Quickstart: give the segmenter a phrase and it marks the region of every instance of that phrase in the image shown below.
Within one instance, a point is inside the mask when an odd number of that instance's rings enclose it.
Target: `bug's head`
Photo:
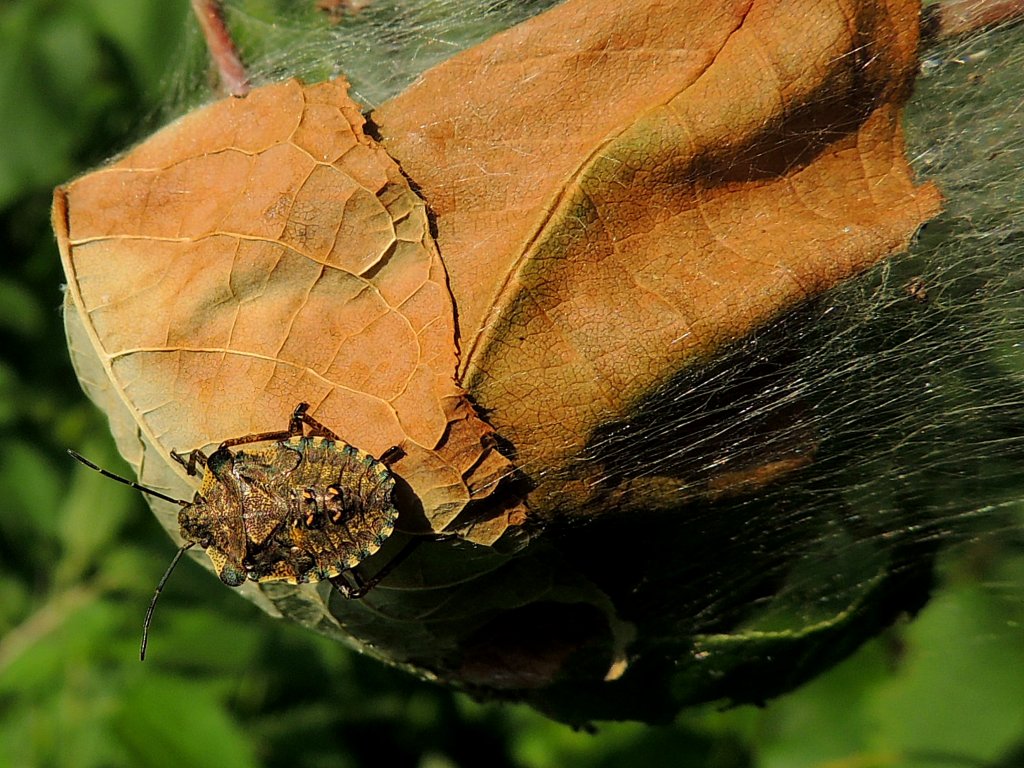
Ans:
[[[248,570],[243,564],[246,549],[244,532],[241,528],[239,517],[224,509],[222,501],[216,493],[209,498],[198,496],[193,503],[183,506],[179,513],[178,519],[182,538],[201,547],[210,559],[220,579],[227,585],[233,587],[241,586],[248,578]]]

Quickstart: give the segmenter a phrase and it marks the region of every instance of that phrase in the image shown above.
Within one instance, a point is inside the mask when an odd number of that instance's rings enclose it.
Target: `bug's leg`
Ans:
[[[229,439],[224,441],[219,445],[218,450],[244,444],[287,440],[294,435],[289,431],[271,431],[273,432],[256,433],[236,438]]]
[[[270,442],[279,442],[286,447],[289,439],[303,436],[303,424],[309,424],[317,429],[310,434],[318,436],[325,436],[336,441],[340,439],[306,414],[308,403],[300,403],[295,409],[290,419],[288,429],[251,434],[226,440],[219,445],[218,450],[251,443]],[[298,464],[303,459],[301,450],[291,449],[299,453]]]
[[[308,403],[300,403],[296,408],[292,416],[291,429],[296,430],[293,434],[302,434],[302,425],[305,424],[310,428],[310,436],[315,437],[320,437],[337,442],[342,442],[340,438],[331,430],[307,414]]]
[[[295,453],[295,465],[290,469],[283,473],[283,477],[288,477],[301,466],[305,458],[302,444],[294,445],[287,441],[281,441],[279,444],[280,448]]]
[[[207,457],[200,449],[193,449],[186,457],[173,450],[170,451],[171,458],[186,468],[187,474],[194,477],[197,474],[196,469],[197,464],[205,469],[207,465]]]
[[[341,573],[329,579],[332,585],[347,599],[357,599],[363,596],[366,592],[365,584],[355,571],[349,570]]]
[[[295,436],[302,436],[302,416],[308,407],[308,403],[300,403],[296,408],[289,422],[288,430],[281,430],[256,433],[226,440],[220,444],[219,449],[250,443],[278,441],[286,441]]]
[[[360,599],[391,573],[393,569],[403,562],[422,542],[423,538],[413,538],[376,573],[370,578],[364,581],[355,570],[345,571],[329,580],[347,599]],[[353,583],[349,583],[345,576],[350,576]]]
[[[407,455],[405,450],[397,445],[388,449],[379,457],[379,461],[389,468],[398,461]]]
[[[304,432],[303,426],[304,422],[304,418],[309,406],[308,402],[300,402],[295,408],[289,422],[289,431],[291,436],[302,436]]]

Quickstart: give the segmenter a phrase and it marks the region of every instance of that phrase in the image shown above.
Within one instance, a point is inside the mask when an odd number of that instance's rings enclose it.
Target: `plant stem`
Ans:
[[[999,24],[1024,21],[1024,0],[944,0],[924,9],[922,13],[922,34],[926,44],[933,43],[941,39],[963,35]]]
[[[192,0],[192,7],[203,32],[211,58],[217,69],[222,90],[234,97],[245,97],[250,89],[249,77],[225,22],[223,3],[219,0]]]

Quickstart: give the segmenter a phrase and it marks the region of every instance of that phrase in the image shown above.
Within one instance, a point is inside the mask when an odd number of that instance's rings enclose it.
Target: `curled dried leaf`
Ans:
[[[594,513],[593,480],[606,470],[592,465],[572,479],[549,470],[569,465],[604,423],[625,419],[644,398],[679,372],[830,287],[904,248],[921,223],[936,213],[941,199],[933,185],[915,186],[903,150],[900,114],[916,73],[919,7],[913,0],[814,3],[779,1],[593,3],[573,0],[453,58],[374,113],[385,144],[431,204],[463,331],[462,379],[497,430],[516,447],[517,462],[539,485],[530,502],[535,509]]]
[[[223,100],[182,118],[110,165],[57,190],[53,215],[68,281],[68,296],[108,382],[132,419],[123,429],[141,434],[161,455],[213,446],[226,439],[276,428],[299,400],[311,402],[317,419],[332,425],[346,441],[377,456],[395,445],[406,451],[396,470],[408,486],[406,528],[433,531],[445,530],[471,498],[485,496],[509,466],[484,440],[492,430],[477,417],[455,380],[456,358],[454,313],[443,264],[431,237],[422,200],[412,191],[393,160],[362,131],[363,119],[342,80],[306,87],[294,81],[259,89],[243,100]]]

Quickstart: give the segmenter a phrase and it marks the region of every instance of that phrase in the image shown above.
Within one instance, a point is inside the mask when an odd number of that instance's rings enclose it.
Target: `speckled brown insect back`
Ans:
[[[367,581],[351,570],[378,550],[394,530],[398,512],[393,501],[395,480],[388,466],[402,456],[399,448],[389,450],[379,460],[341,440],[337,435],[307,414],[308,404],[300,403],[294,410],[287,430],[254,434],[224,441],[209,457],[197,449],[184,456],[172,451],[171,456],[193,476],[203,467],[202,484],[191,502],[172,498],[106,471],[71,451],[72,456],[109,477],[181,506],[178,519],[184,544],[158,584],[145,621],[141,654],[144,659],[148,628],[156,601],[171,571],[186,550],[197,544],[206,551],[223,583],[236,588],[246,581],[304,583],[328,579],[346,598],[360,598],[387,575],[408,550],[408,546]]]
[[[336,578],[336,586],[349,597],[362,596],[368,587],[358,581],[354,586],[337,578],[377,551],[392,532],[398,515],[392,499],[395,482],[386,463],[348,444],[307,414],[304,402],[295,409],[287,431],[256,434],[224,441],[209,457],[196,450],[184,457],[172,451],[172,457],[194,475],[198,464],[205,467],[202,484],[191,504],[184,505],[178,516],[182,538],[204,547],[224,584],[239,586],[246,580],[302,583]],[[268,444],[244,450],[231,448],[251,444]]]

